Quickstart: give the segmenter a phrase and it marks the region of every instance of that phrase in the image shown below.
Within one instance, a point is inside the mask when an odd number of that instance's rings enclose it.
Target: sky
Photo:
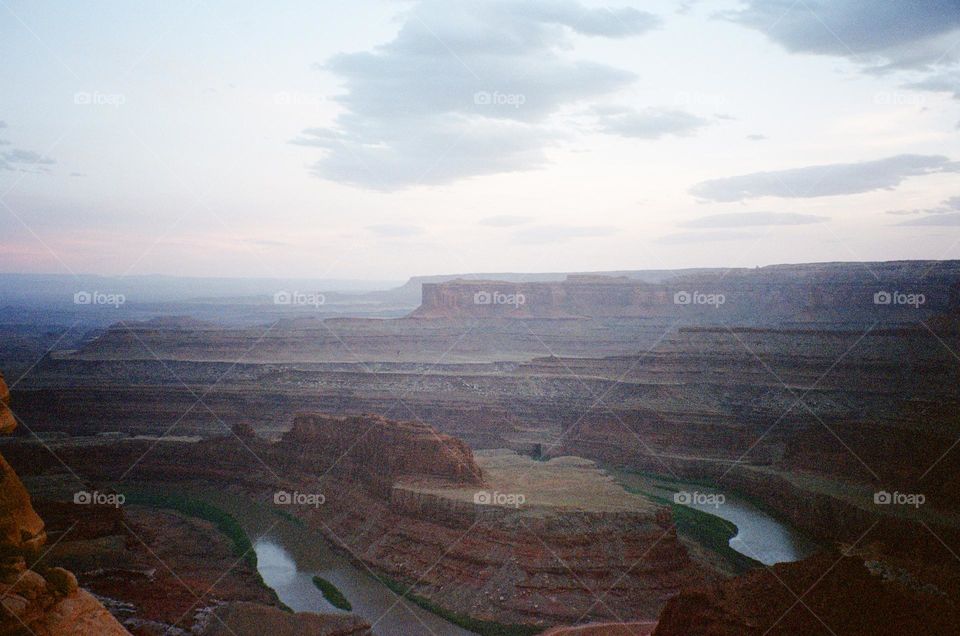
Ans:
[[[954,0],[769,0],[606,3],[570,0],[266,2],[212,0],[72,3],[1,0],[0,13],[0,271],[32,273],[389,279],[440,273],[578,271],[760,265],[790,262],[960,258],[960,5]]]

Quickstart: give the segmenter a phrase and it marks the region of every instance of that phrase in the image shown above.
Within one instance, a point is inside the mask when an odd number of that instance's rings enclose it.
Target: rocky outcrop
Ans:
[[[656,626],[655,622],[646,622],[616,623],[599,623],[570,627],[561,627],[548,630],[543,632],[542,636],[651,636]]]
[[[203,632],[203,636],[261,636],[265,634],[272,636],[369,636],[371,632],[369,623],[358,617],[351,615],[300,613],[294,613],[268,606],[244,602],[225,604],[216,610],[216,618],[209,621],[208,628]]]
[[[331,460],[330,469],[335,464],[351,468],[360,479],[374,478],[391,483],[399,476],[422,474],[445,478],[461,484],[482,484],[481,471],[475,462],[471,450],[463,441],[440,433],[425,423],[410,421],[394,421],[375,415],[348,417],[338,417],[317,413],[303,413],[295,416],[291,430],[283,436],[278,448],[284,455],[292,457],[305,455],[310,466],[325,471],[329,468],[322,463],[323,458]]]
[[[33,509],[29,495],[14,471],[4,458],[0,456],[0,635],[60,636],[66,634],[82,636],[118,636],[128,633],[97,600],[85,591],[79,589],[74,575],[68,571],[36,562],[46,540],[43,522]],[[4,433],[11,433],[16,425],[8,407],[9,393],[2,375],[0,375],[0,429]]]
[[[942,636],[957,634],[960,616],[954,602],[956,590],[939,588],[935,585],[911,585],[873,573],[866,567],[862,558],[832,554],[821,554],[800,562],[775,565],[770,569],[760,570],[711,586],[686,590],[668,603],[660,616],[654,636],[688,636],[695,634],[706,636],[783,636],[833,634],[848,636],[902,636],[909,633]]]

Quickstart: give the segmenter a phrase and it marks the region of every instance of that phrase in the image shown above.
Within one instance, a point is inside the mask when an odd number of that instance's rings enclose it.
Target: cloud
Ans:
[[[761,141],[766,140],[769,138],[765,135],[761,134],[750,134],[746,136],[747,139],[753,141]]]
[[[882,0],[748,0],[744,9],[719,14],[724,18],[759,31],[791,52],[841,57],[850,60],[868,74],[878,74],[903,70],[914,77],[903,87],[911,89],[952,93],[954,98],[960,99],[960,73],[957,69],[960,53],[955,43],[960,39],[960,12],[956,0],[920,0],[915,2]]]
[[[620,229],[610,226],[575,226],[543,225],[529,228],[516,232],[514,236],[515,240],[520,243],[535,244],[557,243],[574,239],[607,236],[617,233]]]
[[[680,244],[714,242],[748,240],[760,238],[764,235],[745,232],[680,232],[669,234],[658,238],[653,242],[667,245]]]
[[[912,219],[896,224],[899,226],[960,226],[960,212],[951,212],[931,215],[916,219]]]
[[[604,64],[575,59],[570,54],[574,34],[613,38],[639,35],[658,26],[660,18],[636,9],[588,8],[573,0],[503,0],[478,4],[461,0],[423,0],[407,11],[396,38],[369,51],[338,54],[317,67],[341,79],[345,92],[335,99],[344,109],[331,127],[307,129],[292,143],[324,149],[324,156],[311,167],[314,175],[364,188],[390,190],[421,184],[443,184],[473,176],[537,168],[546,162],[544,148],[563,137],[549,125],[549,118],[559,110],[621,88],[635,79],[632,73]]]
[[[904,209],[887,211],[886,214],[899,216],[927,214],[931,215],[952,213],[950,212],[960,211],[960,196],[954,196],[942,202],[939,206],[931,208],[918,208],[907,210]]]
[[[954,99],[960,99],[960,71],[945,71],[932,74],[920,80],[904,84],[905,88],[909,88],[936,92],[944,92],[951,93]]]
[[[678,224],[682,227],[695,228],[720,228],[743,227],[772,226],[803,225],[829,221],[828,217],[806,214],[768,212],[747,212],[743,213],[730,213],[709,215]]]
[[[745,8],[720,14],[724,18],[757,30],[792,52],[846,57],[874,73],[896,69],[922,69],[956,60],[956,52],[951,53],[951,48],[960,33],[960,14],[955,0],[923,0],[915,2],[892,2],[888,0],[809,0],[799,3],[794,0],[747,0]]]
[[[724,202],[730,202],[765,196],[788,198],[806,198],[864,193],[882,189],[893,189],[908,177],[949,172],[960,172],[960,162],[955,162],[944,156],[903,154],[876,160],[844,164],[829,164],[778,171],[754,173],[704,181],[694,185],[689,191],[700,199]]]
[[[47,172],[47,166],[53,165],[57,162],[53,159],[32,151],[16,148],[0,153],[0,170],[42,172]]]
[[[520,225],[528,223],[533,220],[534,217],[513,215],[496,215],[481,219],[477,222],[481,225],[496,227],[507,227]]]
[[[639,111],[631,108],[617,107],[598,107],[593,110],[597,115],[598,126],[602,132],[635,138],[656,139],[666,135],[688,136],[710,123],[706,120],[681,110],[657,108],[647,108]]]
[[[366,227],[367,230],[379,236],[392,238],[412,236],[423,233],[423,228],[413,225],[391,224],[380,224],[378,225],[371,225]]]
[[[28,172],[40,173],[49,172],[48,166],[56,164],[55,160],[49,157],[30,150],[15,148],[0,152],[0,170]],[[0,139],[0,146],[7,146],[11,144],[8,140]],[[6,129],[8,127],[5,121],[0,120],[0,129]]]

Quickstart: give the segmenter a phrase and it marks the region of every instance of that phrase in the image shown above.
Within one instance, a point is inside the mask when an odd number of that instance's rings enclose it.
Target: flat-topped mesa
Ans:
[[[871,324],[881,315],[886,321],[922,318],[957,307],[960,266],[952,261],[934,270],[920,262],[880,264],[865,271],[862,264],[821,264],[772,266],[747,270],[703,270],[658,277],[656,281],[631,275],[569,274],[565,280],[535,281],[456,279],[444,282],[423,283],[421,304],[409,317],[414,318],[449,319],[480,318],[522,319],[599,318],[654,318],[708,322],[736,320],[745,324],[777,324],[781,322],[849,322]]]
[[[471,280],[459,279],[442,283],[423,283],[421,306],[410,315],[414,318],[460,318],[464,317],[511,318],[576,318],[600,316],[645,316],[668,310],[671,300],[665,287],[627,278],[596,275],[568,276],[566,281],[546,282],[514,282],[490,280]]]
[[[341,465],[345,471],[359,466],[361,476],[376,470],[376,479],[391,483],[403,475],[424,475],[449,481],[457,484],[478,485],[482,483],[482,474],[469,447],[461,440],[438,432],[430,426],[420,422],[392,420],[376,415],[338,417],[319,413],[300,413],[295,416],[293,426],[282,438],[280,446],[300,450],[314,457],[317,467],[322,474],[336,465]]]

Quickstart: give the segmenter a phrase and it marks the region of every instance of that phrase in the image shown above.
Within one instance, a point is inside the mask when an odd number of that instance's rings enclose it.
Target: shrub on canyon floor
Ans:
[[[339,609],[347,611],[352,611],[352,606],[346,598],[335,585],[319,576],[313,576],[312,580],[314,584],[322,593],[324,597],[330,604]]]

